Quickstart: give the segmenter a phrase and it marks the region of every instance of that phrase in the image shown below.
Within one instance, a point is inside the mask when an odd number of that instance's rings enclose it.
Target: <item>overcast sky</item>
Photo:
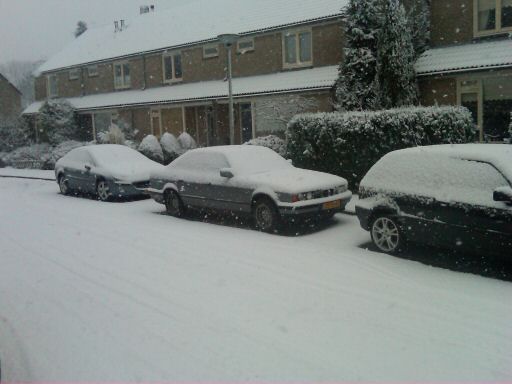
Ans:
[[[124,19],[128,20],[139,14],[139,6],[145,4],[155,4],[156,10],[165,9],[187,2],[187,0],[0,0],[0,63],[16,60],[28,60],[33,61],[46,59],[60,50],[74,39],[73,33],[78,20],[84,20],[90,28],[113,23],[114,20]]]

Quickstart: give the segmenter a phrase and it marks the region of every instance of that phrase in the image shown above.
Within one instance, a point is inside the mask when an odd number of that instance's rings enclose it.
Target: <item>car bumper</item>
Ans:
[[[136,187],[135,185],[127,183],[113,182],[113,181],[109,183],[109,188],[112,196],[122,198],[144,196],[144,190]]]
[[[356,205],[355,210],[355,211],[360,223],[360,225],[364,230],[369,231],[370,229],[370,222],[371,210],[357,206]]]
[[[327,198],[310,201],[302,202],[298,204],[294,204],[278,205],[278,210],[282,217],[311,216],[343,212],[346,206],[352,197],[352,194],[349,190],[341,194]],[[339,202],[338,206],[330,208],[329,205]]]

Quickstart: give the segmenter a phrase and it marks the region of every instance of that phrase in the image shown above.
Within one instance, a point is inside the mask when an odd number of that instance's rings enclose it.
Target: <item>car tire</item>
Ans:
[[[110,201],[112,196],[107,182],[105,180],[101,179],[97,182],[96,188],[96,192],[97,196],[100,200],[105,202]]]
[[[280,217],[278,213],[274,203],[268,198],[261,198],[256,200],[253,206],[253,217],[255,226],[259,231],[270,233],[275,232],[279,228],[280,224]]]
[[[164,199],[167,214],[174,217],[180,218],[184,216],[185,212],[184,206],[182,201],[178,193],[174,190],[166,191]]]
[[[66,179],[64,174],[61,174],[58,179],[58,184],[62,195],[68,195],[70,192],[69,185]]]
[[[403,250],[405,243],[405,239],[401,230],[395,218],[387,215],[380,215],[373,219],[370,229],[371,237],[374,244],[380,251],[389,254],[395,254],[399,253]]]

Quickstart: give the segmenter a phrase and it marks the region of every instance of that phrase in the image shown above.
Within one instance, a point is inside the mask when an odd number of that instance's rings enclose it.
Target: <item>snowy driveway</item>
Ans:
[[[0,353],[3,381],[88,381],[92,382],[155,381],[366,381],[512,381],[512,283],[458,273],[368,251],[368,234],[361,230],[354,216],[338,215],[333,225],[319,232],[297,237],[268,235],[245,229],[176,219],[161,214],[164,208],[151,201],[110,204],[59,195],[56,183],[34,180],[0,179]]]

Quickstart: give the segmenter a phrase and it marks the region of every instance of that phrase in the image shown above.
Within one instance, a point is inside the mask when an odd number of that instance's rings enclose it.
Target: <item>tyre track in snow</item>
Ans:
[[[259,295],[271,296],[274,300],[272,307],[276,307],[279,302],[286,298],[287,291],[281,295],[280,292],[275,292],[272,287],[276,284],[270,284],[268,287],[263,284],[285,281],[284,286],[291,286],[295,289],[300,289],[304,287],[309,287],[305,290],[310,290],[317,291],[317,297],[321,294],[335,297],[335,299],[329,299],[325,297],[326,302],[335,302],[337,298],[342,301],[348,297],[358,296],[361,302],[356,302],[352,303],[352,310],[357,309],[356,312],[361,312],[372,306],[379,307],[379,302],[384,301],[389,294],[371,292],[379,287],[375,283],[363,289],[352,287],[351,284],[360,283],[359,279],[351,278],[350,273],[359,272],[363,272],[354,267],[357,266],[354,255],[350,258],[352,264],[347,272],[340,275],[332,271],[328,271],[329,264],[327,262],[332,260],[331,249],[325,245],[323,252],[313,252],[320,246],[314,241],[309,245],[305,242],[300,240],[296,241],[285,238],[275,238],[274,236],[266,235],[240,230],[223,227],[205,225],[205,232],[214,232],[214,236],[230,235],[235,232],[249,242],[249,247],[259,245],[258,253],[262,253],[267,247],[261,246],[260,243],[269,239],[278,246],[278,251],[274,250],[276,254],[282,253],[290,255],[277,259],[273,259],[267,255],[263,255],[257,261],[253,259],[248,260],[240,255],[236,255],[226,256],[222,251],[225,253],[227,246],[224,238],[216,239],[209,247],[210,255],[204,255],[204,252],[198,252],[201,248],[199,244],[193,243],[178,248],[176,253],[172,257],[174,262],[178,257],[180,261],[180,267],[200,266],[212,260],[211,254],[215,254],[216,261],[222,264],[229,263],[229,267],[236,271],[242,266],[246,269],[242,271],[245,276],[249,276],[252,271],[256,271],[259,276],[265,277],[262,283],[258,285],[258,281],[250,281],[246,289],[256,288]],[[397,298],[407,310],[405,313],[410,312],[417,312],[419,306],[413,302],[409,303],[410,307],[403,305],[412,299],[405,295],[400,295],[401,292],[399,284],[405,280],[403,278],[397,282],[394,278],[392,284],[388,281],[390,277],[376,275],[373,273],[367,278],[376,278],[387,285],[397,285],[392,289]],[[151,218],[151,221],[160,225],[164,225],[163,219],[167,219],[165,228],[160,228],[156,231],[160,240],[170,235],[165,232],[171,232],[176,225],[191,227],[195,226],[184,221],[176,221],[172,219],[164,217],[159,219],[157,215]],[[251,330],[250,339],[253,342],[260,338],[264,340],[268,348],[273,348],[276,341],[271,339],[268,334],[257,329]],[[313,260],[318,260],[327,263],[324,268],[316,268],[317,271],[325,274],[325,276],[317,273],[313,267],[309,264],[310,269],[306,267],[306,274],[298,269],[294,270],[301,263],[300,267],[304,267],[304,262],[308,260],[307,256]],[[29,202],[23,206],[23,210],[28,214],[32,211],[36,211],[40,204],[45,202],[45,200],[38,201],[35,199],[29,199]],[[99,225],[90,232],[90,237],[95,238],[102,232],[99,228],[107,227],[109,222],[114,223],[120,219],[113,218],[106,220],[103,225]],[[70,212],[66,218],[60,216],[61,224],[70,226],[70,221],[75,228],[82,228],[73,221],[73,212]],[[153,245],[149,246],[145,245],[139,248],[140,251],[146,250],[152,253],[158,254],[158,245]],[[341,288],[335,284],[336,277],[346,278],[351,283],[345,285]],[[279,341],[286,351],[296,345],[283,338]],[[307,312],[316,309],[313,307],[297,307],[298,312],[294,315],[290,313],[291,319],[295,318],[300,311]],[[124,251],[136,245],[131,241],[123,245],[116,244],[116,248],[120,248]],[[412,336],[420,330],[411,328],[404,333],[400,333],[403,337]],[[146,275],[143,280],[139,280],[138,288],[146,286],[151,276]],[[115,279],[124,278],[127,274],[131,278],[129,269],[126,265],[121,275],[115,277]],[[66,260],[71,255],[66,255],[66,249],[58,249],[62,259]],[[150,294],[156,294],[160,301],[170,299],[170,297],[160,295],[154,291],[149,291]],[[105,236],[103,239],[113,242],[118,238],[118,233],[114,236]],[[188,313],[198,315],[198,309],[190,306]],[[433,313],[436,315],[443,315],[437,320],[450,321],[443,313]],[[366,318],[357,313],[353,316],[355,320],[366,320]],[[321,283],[318,282],[318,276],[327,277],[329,281]],[[212,312],[207,311],[199,313],[199,316],[212,316]],[[331,360],[327,366],[322,367],[326,372],[332,367],[333,361]],[[358,373],[356,368],[346,374],[354,377]],[[91,208],[91,212],[87,211],[87,215],[94,217],[98,213]],[[220,324],[223,322],[226,323],[226,318],[220,317],[214,321]],[[165,254],[159,257],[154,255],[154,260],[161,261],[165,259]],[[376,322],[370,318],[367,324],[369,326],[375,326]],[[42,234],[38,240],[44,243],[49,243]],[[193,262],[185,263],[185,260],[191,257],[197,258]],[[492,351],[486,351],[488,348],[480,353],[489,352],[491,357],[497,355]],[[397,336],[400,330],[396,327],[391,329]],[[226,326],[221,327],[227,332],[234,329]],[[250,299],[258,300],[258,295],[251,296],[246,296]],[[148,291],[136,293],[142,297],[148,293]],[[185,243],[193,237],[188,237],[180,240]],[[364,256],[365,252],[358,250],[358,255]],[[101,272],[95,267],[94,276]],[[408,289],[418,289],[418,286],[412,285]],[[425,313],[427,318],[433,314],[428,311]],[[460,320],[461,316],[455,316],[453,320]],[[317,351],[309,352],[305,350],[305,354],[317,353]],[[102,280],[106,280],[109,276],[109,271]],[[466,331],[475,324],[468,324]],[[239,284],[243,284],[245,282],[233,280]],[[221,273],[218,269],[214,268],[215,273]],[[498,328],[503,329],[501,324],[497,324]],[[493,320],[490,314],[488,319],[483,320]],[[179,301],[175,303],[171,302],[178,307]],[[467,314],[472,314],[468,307]],[[164,301],[159,302],[165,304],[170,302]],[[434,336],[433,341],[439,342]],[[457,279],[463,281],[467,279],[461,278]],[[52,210],[45,213],[50,215]],[[212,240],[211,235],[207,240]],[[130,284],[130,279],[125,283]],[[249,295],[244,290],[244,295]],[[431,289],[425,289],[429,293],[433,293],[428,291]],[[383,309],[380,313],[386,313]],[[186,317],[186,313],[180,316]],[[419,280],[417,285],[422,284]],[[440,293],[433,291],[437,295]],[[449,296],[446,292],[444,296]],[[428,332],[424,334],[428,337]],[[318,361],[316,367],[319,368]],[[413,281],[413,278],[407,280]],[[446,297],[440,297],[442,300]],[[187,302],[182,304],[186,306]]]

